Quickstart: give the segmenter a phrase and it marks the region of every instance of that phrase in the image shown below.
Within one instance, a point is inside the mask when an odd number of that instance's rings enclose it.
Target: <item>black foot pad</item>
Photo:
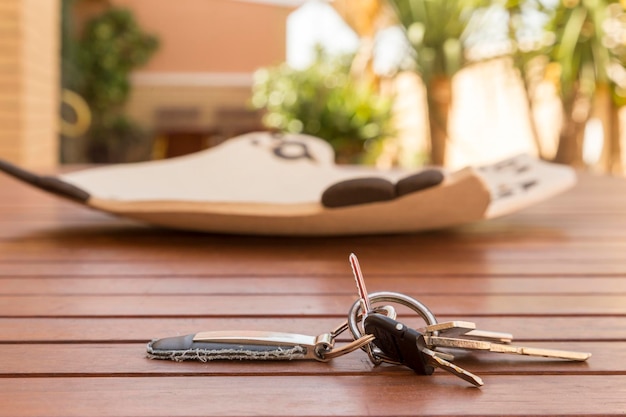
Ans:
[[[328,208],[336,208],[369,203],[387,201],[392,200],[398,197],[433,187],[442,183],[445,177],[441,171],[436,169],[429,169],[399,180],[395,185],[386,179],[375,177],[353,179],[340,182],[332,185],[326,189],[322,195],[321,201],[322,205]]]

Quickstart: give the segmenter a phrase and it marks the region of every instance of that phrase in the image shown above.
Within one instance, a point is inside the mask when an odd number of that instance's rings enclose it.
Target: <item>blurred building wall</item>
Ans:
[[[0,158],[28,167],[47,168],[55,166],[58,160],[59,61],[59,23],[60,7],[59,0],[3,0],[0,4],[0,32],[2,40],[0,46]]]
[[[156,33],[161,39],[161,48],[142,71],[147,72],[250,72],[260,65],[275,64],[284,60],[286,47],[285,38],[286,18],[293,8],[270,2],[266,4],[227,0],[113,0],[114,4],[132,9],[143,28],[147,31]]]
[[[194,123],[202,127],[209,128],[220,122],[220,112],[224,109],[246,109],[251,94],[252,72],[262,66],[275,65],[285,60],[287,16],[293,11],[298,1],[270,1],[206,0],[113,0],[112,4],[131,8],[143,30],[156,34],[161,40],[161,47],[148,64],[133,75],[133,92],[127,107],[128,114],[148,128],[153,128],[160,122],[156,116],[163,108],[182,108],[195,109],[198,117]]]

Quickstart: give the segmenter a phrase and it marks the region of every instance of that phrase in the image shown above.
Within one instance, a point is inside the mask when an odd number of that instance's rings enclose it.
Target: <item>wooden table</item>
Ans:
[[[575,190],[512,216],[446,231],[404,236],[299,239],[225,236],[157,230],[90,211],[21,185],[5,176],[0,176],[0,416],[351,415],[475,415],[623,415],[626,411],[626,180],[583,175]],[[286,362],[178,363],[145,359],[145,343],[153,338],[221,329],[257,329],[317,334],[329,331],[344,319],[357,294],[348,261],[349,252],[357,252],[370,291],[400,291],[417,298],[430,307],[440,320],[463,319],[477,322],[480,328],[512,332],[518,344],[588,351],[594,355],[586,364],[487,353],[459,354],[456,363],[483,377],[486,386],[478,389],[440,370],[428,378],[397,366],[371,366],[364,352],[358,351],[328,363],[298,361]],[[400,310],[400,317],[410,325],[422,325],[416,314]]]

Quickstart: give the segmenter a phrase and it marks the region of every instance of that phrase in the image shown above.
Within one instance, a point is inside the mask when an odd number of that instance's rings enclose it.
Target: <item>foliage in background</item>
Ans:
[[[339,56],[330,56],[318,48],[315,60],[311,66],[303,70],[294,69],[285,64],[276,67],[260,69],[255,73],[252,104],[257,108],[265,109],[264,123],[268,128],[293,133],[304,133],[325,139],[334,147],[339,162],[353,162],[363,156],[364,146],[369,149],[376,148],[379,142],[393,133],[391,126],[391,112],[392,100],[377,93],[372,85],[355,81],[350,76],[351,55]]]
[[[131,11],[123,8],[111,7],[88,22],[80,35],[76,34],[72,27],[71,12],[74,0],[64,0],[62,39],[63,43],[62,85],[73,89],[85,99],[92,113],[92,124],[84,139],[87,159],[92,162],[123,162],[136,159],[136,155],[132,157],[126,154],[142,141],[147,142],[149,139],[139,126],[123,114],[123,106],[127,102],[131,89],[129,78],[131,71],[146,63],[158,48],[158,40],[155,36],[145,33],[138,25]]]
[[[472,21],[478,17],[480,11],[490,6],[492,2],[488,0],[451,0],[447,1],[427,0],[390,0],[399,22],[405,31],[407,39],[413,50],[413,57],[416,69],[426,84],[430,83],[433,78],[440,76],[452,77],[467,64],[466,42],[474,28]]]
[[[413,65],[423,80],[426,88],[431,142],[431,162],[441,164],[445,162],[448,116],[453,99],[451,84],[452,77],[470,62],[468,58],[476,47],[469,39],[477,39],[485,45],[493,42],[493,38],[477,36],[486,26],[493,26],[498,20],[487,21],[483,19],[491,11],[508,13],[502,20],[507,20],[508,35],[512,48],[502,53],[512,57],[514,64],[520,71],[529,100],[531,118],[534,89],[540,82],[552,81],[562,104],[563,121],[554,161],[579,166],[583,165],[583,139],[586,125],[593,114],[602,120],[605,136],[603,157],[606,171],[615,172],[621,168],[618,111],[626,102],[626,15],[624,11],[626,1],[612,0],[509,0],[493,1],[471,0],[389,0],[412,48]],[[536,125],[531,119],[531,127],[541,153]]]
[[[483,18],[483,13],[491,4],[490,0],[389,0],[402,27],[412,50],[413,68],[418,72],[424,83],[426,88],[431,145],[430,154],[431,163],[441,165],[445,164],[446,144],[448,137],[448,122],[450,109],[453,101],[452,77],[467,64],[467,41],[473,31],[481,27],[475,20]]]
[[[146,63],[159,46],[157,38],[142,31],[135,20],[131,11],[126,9],[113,7],[87,23],[80,41],[80,60],[83,71],[82,94],[92,107],[93,112],[105,118],[114,116],[126,102],[130,91],[129,75],[132,70]]]
[[[563,122],[555,161],[579,166],[583,166],[583,146],[584,128],[594,111],[601,107],[605,134],[605,150],[607,169],[612,172],[617,165],[621,165],[617,116],[617,109],[626,103],[626,19],[623,2],[612,0],[562,0],[557,3],[545,4],[537,0],[508,0],[507,5],[511,18],[511,38],[516,46],[516,63],[524,75],[535,57],[543,57],[547,63],[544,67],[544,78],[555,84],[563,108]],[[523,48],[524,39],[520,33],[526,28],[523,22],[524,13],[535,10],[544,13],[546,22],[540,41]]]
[[[147,135],[141,131],[140,127],[122,113],[123,107],[127,101],[131,90],[129,77],[132,70],[145,64],[158,48],[158,41],[155,36],[145,33],[138,25],[131,11],[126,9],[113,7],[88,22],[80,40],[80,53],[79,57],[83,74],[80,92],[89,104],[93,114],[93,123],[88,135],[87,155],[94,162],[103,162],[133,159],[124,153],[141,143],[141,139],[147,140]]]

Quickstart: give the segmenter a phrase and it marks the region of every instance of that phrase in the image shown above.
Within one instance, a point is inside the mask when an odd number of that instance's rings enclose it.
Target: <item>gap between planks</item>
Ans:
[[[466,383],[452,376],[440,375],[433,377],[416,377],[412,375],[309,376],[305,377],[279,376],[259,376],[120,378],[0,378],[0,416],[29,417],[44,415],[51,417],[128,416],[239,416],[243,415],[304,416],[334,415],[339,416],[373,415],[384,416],[416,415],[433,416],[502,416],[509,415],[544,416],[548,415],[579,416],[622,415],[626,407],[626,376],[581,375],[488,375],[484,377],[485,386],[480,389],[471,387]]]

